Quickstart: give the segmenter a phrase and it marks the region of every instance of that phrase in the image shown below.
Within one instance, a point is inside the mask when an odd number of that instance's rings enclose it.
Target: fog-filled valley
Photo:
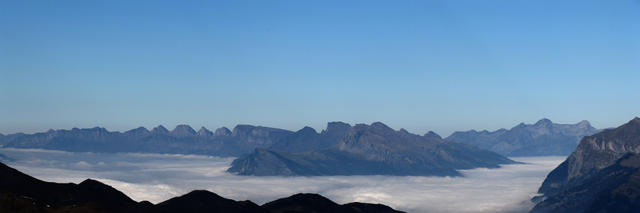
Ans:
[[[512,158],[525,164],[504,165],[497,169],[488,169],[484,168],[461,171],[464,177],[377,176],[326,176],[304,177],[269,177],[239,176],[225,172],[233,158],[222,158],[198,155],[179,155],[124,153],[107,154],[103,153],[83,153],[30,149],[11,149],[3,148],[0,153],[8,157],[2,161],[25,173],[46,181],[78,183],[88,178],[95,179],[112,186],[138,201],[146,200],[156,203],[188,192],[195,189],[205,189],[235,200],[251,200],[259,204],[300,192],[321,194],[339,203],[354,202],[382,203],[396,209],[411,212],[525,212],[534,205],[528,200],[536,195],[537,190],[549,171],[566,158],[561,156],[547,157],[530,157]]]

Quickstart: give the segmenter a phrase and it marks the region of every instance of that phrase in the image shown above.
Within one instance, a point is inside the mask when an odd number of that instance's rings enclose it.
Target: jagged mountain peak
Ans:
[[[215,134],[209,130],[203,126],[203,127],[200,128],[197,133],[198,136],[202,136],[207,137],[212,136]]]
[[[538,126],[540,127],[542,126],[547,127],[552,125],[553,124],[552,121],[546,118],[543,118],[541,119],[534,124],[534,126]]]
[[[221,127],[217,129],[216,130],[214,134],[214,136],[229,136],[233,133],[227,128],[225,127]]]
[[[151,132],[157,134],[165,134],[169,132],[168,129],[167,129],[162,125],[158,125],[157,127],[153,128]]]
[[[586,120],[583,120],[579,122],[575,125],[582,126],[589,126],[589,127],[591,126],[590,122]]]
[[[146,133],[150,131],[144,127],[140,126],[142,127],[135,128],[127,131],[124,133]]]
[[[306,126],[296,132],[297,133],[305,133],[318,134],[315,129],[311,128],[313,127]]]
[[[424,137],[431,138],[443,139],[442,138],[442,137],[436,133],[432,131],[430,131],[424,135]]]
[[[394,130],[385,124],[381,122],[373,122],[370,126],[374,128],[381,129]]]
[[[197,133],[196,132],[193,128],[188,125],[184,124],[179,124],[181,125],[177,125],[170,133],[171,135],[181,137],[189,136],[193,136]]]

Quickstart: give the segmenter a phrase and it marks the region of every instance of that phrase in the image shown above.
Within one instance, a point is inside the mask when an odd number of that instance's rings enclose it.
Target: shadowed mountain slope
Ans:
[[[538,191],[544,195],[534,199],[539,203],[530,211],[538,213],[591,212],[640,212],[640,118],[636,117],[627,123],[614,129],[608,129],[591,136],[584,137],[574,152],[562,163],[549,174]]]
[[[627,154],[614,164],[601,170],[587,178],[549,197],[537,204],[531,211],[533,213],[594,213],[598,212],[602,213],[606,212],[619,213],[634,213],[640,211],[640,155],[636,154]]]

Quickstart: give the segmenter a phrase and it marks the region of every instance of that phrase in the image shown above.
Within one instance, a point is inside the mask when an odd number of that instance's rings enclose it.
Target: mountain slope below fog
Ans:
[[[502,164],[516,163],[493,152],[479,149],[465,144],[445,143],[440,137],[429,134],[422,136],[412,134],[403,129],[396,131],[381,123],[377,122],[370,125],[360,124],[353,126],[337,144],[327,149],[294,153],[262,149],[256,149],[252,154],[234,160],[228,171],[242,175],[256,175],[260,176],[277,175],[291,176],[298,175],[413,175],[438,176],[457,176],[461,174],[455,170],[482,167],[495,168]]]
[[[502,129],[493,132],[485,131],[478,132],[474,130],[463,132],[455,132],[444,140],[448,141],[473,145],[477,147],[495,152],[505,156],[538,156],[561,155],[569,155],[576,147],[582,137],[591,135],[598,132],[588,121],[584,121],[574,124],[556,124],[547,119],[542,119],[534,124],[530,125],[522,123],[508,130]]]
[[[360,213],[364,212],[377,213],[401,213],[386,206],[378,204],[354,203],[339,205],[328,199],[316,194],[301,194],[277,200],[260,206],[250,201],[236,201],[224,198],[212,192],[201,190],[193,191],[182,196],[173,198],[155,205],[146,201],[140,202],[134,201],[118,190],[94,180],[86,180],[79,184],[70,183],[66,184],[54,183],[41,181],[0,163],[0,212],[55,212],[78,213],[109,212],[157,212],[161,213],[168,212],[203,213],[208,212],[231,213],[269,213],[300,212],[315,212],[319,213],[328,212]]]

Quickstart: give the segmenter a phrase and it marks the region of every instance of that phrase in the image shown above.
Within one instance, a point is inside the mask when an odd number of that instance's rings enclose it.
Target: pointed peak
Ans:
[[[169,133],[172,135],[180,137],[191,136],[195,135],[196,133],[194,129],[188,125],[182,124],[178,125]]]
[[[141,126],[140,127],[129,130],[127,131],[150,131],[146,128]]]
[[[163,125],[160,125],[158,126],[154,128],[153,128],[151,132],[153,133],[160,134],[165,134],[169,132]]]
[[[317,134],[316,130],[311,127],[307,126],[304,127],[296,132],[301,133],[307,132]]]
[[[625,124],[621,126],[639,126],[640,124],[640,118],[636,117],[634,117],[634,118]]]
[[[125,132],[125,134],[142,134],[149,133],[149,130],[144,127],[137,127],[139,128],[132,129]]]
[[[442,139],[442,137],[436,133],[432,131],[430,131],[424,135],[424,137],[433,138]]]
[[[583,120],[579,122],[575,125],[582,126],[586,126],[584,127],[591,126],[590,122],[586,120]]]
[[[197,133],[198,136],[213,136],[213,132],[212,132],[203,126],[203,127],[200,128]]]
[[[375,122],[371,124],[371,127],[375,128],[388,129],[392,129],[383,123],[381,122]]]
[[[535,123],[535,126],[547,126],[552,124],[552,121],[546,118],[542,118],[544,119],[541,119]]]
[[[227,128],[225,127],[221,127],[217,129],[216,130],[214,134],[214,136],[229,136],[233,133]]]

